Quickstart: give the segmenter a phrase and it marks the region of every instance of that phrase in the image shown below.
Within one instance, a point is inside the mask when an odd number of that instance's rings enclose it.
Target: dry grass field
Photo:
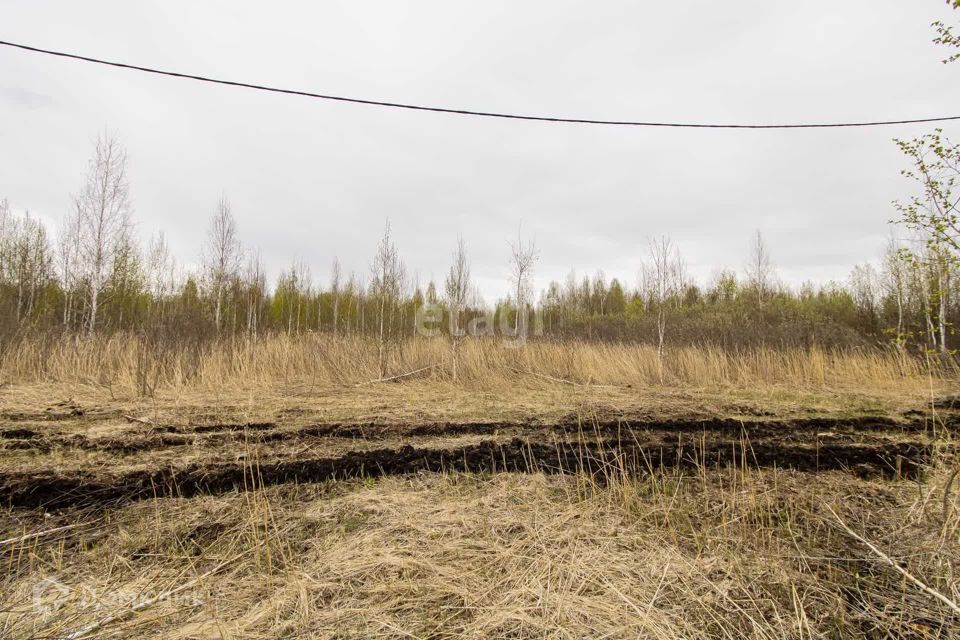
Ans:
[[[960,514],[953,444],[960,416],[951,401],[957,371],[934,361],[889,352],[669,349],[661,362],[650,347],[532,341],[520,350],[492,340],[465,342],[457,381],[450,379],[448,347],[442,340],[411,340],[394,352],[387,380],[378,380],[376,345],[362,339],[309,336],[173,348],[130,337],[28,341],[2,355],[0,396],[0,637],[272,638],[276,637],[517,638],[950,638],[960,629]]]

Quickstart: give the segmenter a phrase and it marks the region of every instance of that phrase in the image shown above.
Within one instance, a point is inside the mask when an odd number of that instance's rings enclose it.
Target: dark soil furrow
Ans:
[[[175,469],[140,470],[123,473],[83,472],[0,472],[0,500],[10,506],[56,508],[154,496],[188,496],[247,488],[255,484],[303,483],[355,477],[446,471],[504,471],[589,472],[601,478],[610,471],[642,472],[663,467],[735,464],[751,466],[792,468],[800,471],[849,470],[859,475],[915,475],[930,456],[930,447],[917,443],[839,443],[812,445],[786,445],[777,442],[730,440],[645,444],[621,439],[544,442],[515,438],[504,441],[487,441],[460,447],[417,448],[411,445],[345,453],[341,456],[272,461],[257,465],[253,472],[247,463],[194,464]]]
[[[848,434],[874,432],[910,434],[933,431],[933,423],[927,420],[904,421],[874,416],[848,418],[815,418],[788,420],[760,420],[712,419],[665,421],[626,419],[595,421],[567,421],[551,424],[540,424],[529,422],[445,422],[414,424],[361,423],[336,423],[283,427],[271,422],[179,426],[161,425],[123,435],[92,437],[81,434],[44,434],[24,428],[0,430],[0,449],[49,451],[62,448],[125,454],[189,445],[214,447],[245,440],[267,443],[313,438],[348,438],[373,441],[404,437],[452,437],[466,435],[496,436],[581,433],[609,437],[616,436],[627,439],[648,440],[651,433],[702,434],[737,436],[752,438],[770,437],[807,441],[819,434]],[[957,429],[960,421],[952,418],[940,423],[940,428]]]
[[[198,434],[228,432],[263,431],[269,430],[277,428],[277,424],[273,422],[250,422],[246,423],[232,423],[204,424],[180,426],[172,425],[156,425],[152,430],[158,433],[177,433],[186,434],[191,433]]]

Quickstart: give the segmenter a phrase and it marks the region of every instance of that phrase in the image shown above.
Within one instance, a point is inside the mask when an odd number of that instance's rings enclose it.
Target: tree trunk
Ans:
[[[338,322],[339,300],[339,296],[334,296],[333,310],[332,327],[334,335],[337,335],[338,329]]]
[[[222,297],[222,293],[220,285],[217,285],[216,289],[215,312],[215,323],[216,329],[219,334],[221,325],[221,313]]]
[[[95,285],[92,285],[91,294],[91,303],[90,317],[88,327],[88,331],[91,336],[94,333],[97,319],[99,292],[99,287]]]
[[[666,320],[662,302],[658,308],[657,324],[658,328],[658,346],[657,350],[659,369],[659,376],[661,384],[664,382],[663,369],[663,350],[666,324]]]
[[[897,347],[902,350],[904,348],[903,331],[903,298],[902,287],[898,285],[897,298],[897,311],[898,315],[897,320],[897,330],[896,339]]]
[[[381,294],[379,328],[378,354],[378,358],[380,374],[380,378],[386,377],[386,356],[384,327],[385,311],[385,305],[386,299],[384,294]]]
[[[458,380],[458,350],[459,346],[457,338],[454,338],[451,343],[452,372],[452,379],[455,384]]]
[[[947,291],[944,280],[944,265],[938,265],[938,302],[939,310],[938,319],[940,343],[940,350],[943,355],[947,353],[946,337],[947,333],[946,327],[947,325]]]

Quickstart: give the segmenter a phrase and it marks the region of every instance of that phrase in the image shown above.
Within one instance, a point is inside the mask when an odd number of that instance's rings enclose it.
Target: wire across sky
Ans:
[[[611,126],[702,129],[822,129],[874,127],[942,122],[960,120],[960,115],[910,119],[861,121],[857,122],[796,123],[776,124],[667,122],[598,119],[519,114],[423,105],[323,94],[309,91],[276,87],[173,71],[108,60],[72,53],[41,48],[24,44],[0,40],[0,45],[25,51],[78,61],[158,75],[238,88],[331,101],[381,107],[466,116],[552,123]]]

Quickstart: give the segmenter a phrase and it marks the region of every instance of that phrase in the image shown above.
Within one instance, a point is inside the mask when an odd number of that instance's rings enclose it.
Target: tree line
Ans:
[[[126,153],[115,137],[105,133],[98,138],[86,177],[56,235],[31,214],[13,212],[5,200],[0,202],[0,335],[4,340],[44,330],[86,334],[132,331],[200,339],[228,336],[315,332],[375,336],[384,363],[392,346],[418,333],[449,335],[454,347],[468,335],[536,333],[548,337],[649,342],[657,345],[705,343],[736,347],[759,345],[859,346],[881,344],[946,353],[959,347],[955,329],[960,319],[960,301],[954,181],[960,172],[957,149],[938,132],[900,145],[913,164],[904,174],[920,186],[916,196],[895,206],[913,237],[908,244],[891,239],[878,266],[865,264],[854,267],[847,281],[791,288],[779,283],[768,246],[757,231],[742,271],[722,270],[707,284],[691,279],[677,247],[666,237],[650,241],[636,283],[606,278],[602,272],[579,276],[571,272],[564,282],[550,282],[536,295],[533,278],[539,254],[535,242],[519,237],[509,245],[511,280],[504,299],[486,305],[471,282],[467,248],[462,238],[455,247],[447,279],[419,286],[411,282],[388,225],[367,274],[345,274],[335,259],[328,283],[315,283],[306,264],[299,260],[281,274],[272,288],[255,249],[243,247],[229,201],[224,196],[213,209],[195,273],[180,270],[162,234],[141,245],[134,234]]]

